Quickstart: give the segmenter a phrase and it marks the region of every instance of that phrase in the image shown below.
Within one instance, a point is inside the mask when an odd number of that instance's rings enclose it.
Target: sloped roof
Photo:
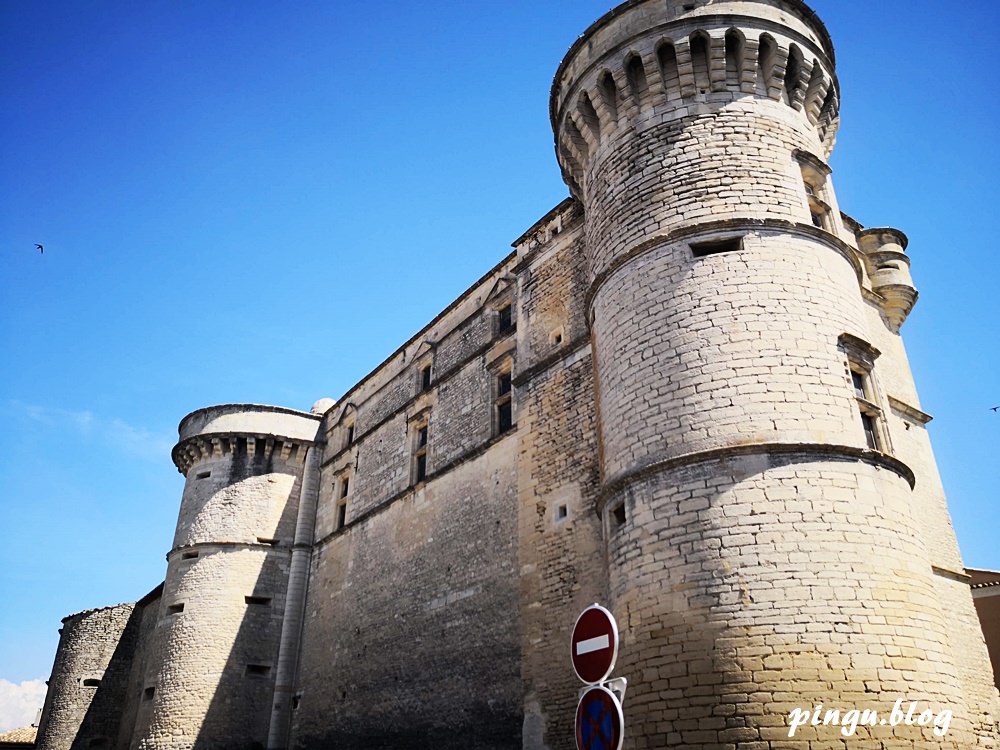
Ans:
[[[13,742],[33,743],[36,739],[37,727],[31,726],[25,726],[0,734],[0,742],[14,743]]]
[[[1000,587],[1000,572],[991,570],[966,568],[965,572],[970,576],[970,587],[975,590],[996,587]]]

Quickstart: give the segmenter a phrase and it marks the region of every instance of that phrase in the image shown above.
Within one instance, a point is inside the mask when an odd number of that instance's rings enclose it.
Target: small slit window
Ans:
[[[712,255],[740,251],[742,248],[742,237],[736,237],[697,243],[692,243],[690,246],[694,258],[700,258]]]
[[[272,546],[276,546],[279,544],[279,540],[274,538],[266,538],[257,536],[257,542],[261,544]]]
[[[246,676],[261,677],[265,677],[269,675],[271,670],[271,667],[267,665],[255,664],[247,664],[245,672]]]
[[[196,479],[200,480],[209,478],[211,475],[211,471],[204,471],[196,474]]]
[[[611,509],[610,513],[611,531],[616,531],[626,524],[627,518],[624,501]]]
[[[81,679],[81,686],[87,688],[98,688],[101,683],[101,679],[94,677],[89,677]]]
[[[427,364],[421,368],[419,373],[420,389],[421,392],[425,392],[431,390],[432,380],[432,374],[431,365]]]
[[[244,597],[247,605],[260,606],[270,606],[272,601],[272,597],[256,595],[249,595]]]
[[[186,551],[182,553],[181,560],[193,560],[199,558],[199,551],[196,550],[192,551]]]
[[[353,422],[351,422],[346,425],[345,443],[345,447],[349,447],[354,444],[355,436],[355,426]]]
[[[174,615],[182,613],[184,610],[184,603],[179,603],[177,604],[169,605],[167,608],[167,615]]]
[[[152,700],[155,694],[155,687],[151,686],[144,689],[143,694],[143,700]]]

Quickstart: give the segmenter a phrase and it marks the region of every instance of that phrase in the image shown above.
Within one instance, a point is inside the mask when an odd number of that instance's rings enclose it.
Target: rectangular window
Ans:
[[[431,365],[429,364],[420,369],[420,390],[423,392],[430,390],[432,383],[432,376]]]
[[[497,375],[495,405],[497,435],[502,434],[510,430],[514,424],[513,419],[512,386],[511,371]]]
[[[183,602],[178,604],[170,605],[167,608],[167,615],[181,614],[184,610],[184,606]]]
[[[864,376],[856,371],[852,371],[851,373],[853,385],[856,397],[863,399],[867,399],[864,386]]]
[[[266,606],[270,606],[272,599],[272,597],[251,595],[252,596],[245,596],[245,602],[249,605]]]
[[[348,499],[350,492],[350,474],[344,473],[339,478],[339,484],[338,499],[336,507],[336,522],[335,531],[343,528],[346,524],[346,519]]]
[[[832,212],[831,206],[827,202],[827,179],[830,173],[829,167],[819,159],[810,153],[799,150],[793,154],[800,168],[803,187],[812,225],[826,231],[834,231]]]
[[[428,425],[426,423],[415,426],[413,447],[412,470],[412,484],[418,484],[424,481],[427,475],[427,458],[429,438],[428,437],[429,430]]]
[[[693,257],[698,258],[706,257],[712,255],[740,251],[742,248],[742,237],[737,237],[698,243],[693,243],[690,245]]]
[[[505,335],[511,333],[515,328],[515,323],[513,317],[512,305],[509,303],[497,309],[498,323],[498,329],[499,335]]]
[[[879,432],[879,423],[881,416],[880,408],[872,401],[872,393],[868,379],[868,374],[856,369],[851,369],[850,373],[854,392],[857,401],[866,442],[869,449],[874,450],[882,450]]]
[[[252,664],[248,664],[246,667],[246,676],[268,676],[271,670],[271,667],[266,665]]]
[[[871,415],[861,412],[861,419],[868,447],[872,450],[878,450],[879,446],[878,444],[876,427],[874,419]]]
[[[355,426],[353,422],[347,425],[346,432],[346,436],[345,447],[349,447],[354,444],[355,436]]]

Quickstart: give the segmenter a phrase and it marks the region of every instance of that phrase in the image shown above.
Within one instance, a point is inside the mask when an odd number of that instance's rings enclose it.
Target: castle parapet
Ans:
[[[275,453],[286,461],[303,461],[304,448],[315,441],[321,416],[275,406],[240,404],[229,404],[204,408],[191,413],[182,420],[179,427],[180,440],[172,452],[172,458],[179,471],[186,476],[193,466],[203,460],[240,455],[270,459]]]
[[[602,17],[571,47],[557,73],[550,98],[550,115],[556,134],[557,156],[572,193],[582,200],[587,194],[588,175],[605,143],[635,129],[688,115],[701,104],[755,97],[782,102],[813,126],[826,156],[832,151],[839,122],[839,91],[835,75],[833,46],[823,25],[812,10],[797,0],[769,3],[748,0],[730,0],[717,3],[625,3]]]

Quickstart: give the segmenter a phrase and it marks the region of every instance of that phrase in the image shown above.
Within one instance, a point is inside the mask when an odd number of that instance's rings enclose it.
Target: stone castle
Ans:
[[[516,249],[338,401],[322,400],[308,413],[273,406],[227,405],[198,410],[182,420],[173,459],[186,481],[164,583],[136,603],[92,610],[65,618],[38,736],[38,749],[105,748],[149,750],[282,748],[570,750],[579,684],[569,664],[569,633],[580,610],[596,600],[615,613],[622,639],[616,676],[627,676],[625,748],[996,748],[997,695],[985,648],[899,331],[916,299],[903,233],[893,228],[864,228],[839,209],[827,161],[837,133],[839,96],[832,43],[819,18],[800,0],[629,0],[597,20],[571,48],[556,72],[550,108],[558,162],[571,194],[513,243]],[[926,725],[860,725],[849,741],[837,725],[807,724],[789,738],[789,714],[794,708],[872,709],[888,717],[897,698],[954,714],[943,737]]]

